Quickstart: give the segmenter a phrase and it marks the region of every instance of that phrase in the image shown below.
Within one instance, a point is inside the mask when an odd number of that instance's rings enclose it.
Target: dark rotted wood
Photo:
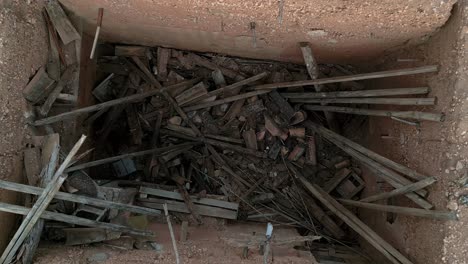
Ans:
[[[295,93],[281,93],[280,95],[287,99],[315,99],[322,98],[326,99],[331,98],[352,98],[367,97],[388,96],[407,95],[428,94],[430,90],[428,87],[418,87],[414,88],[397,88],[381,89],[369,90],[347,91],[325,92],[317,92]]]
[[[157,74],[158,78],[164,79],[166,78],[168,74],[167,67],[168,62],[171,55],[171,49],[160,47],[158,47],[157,52]]]
[[[182,108],[187,112],[201,109],[223,104],[236,101],[243,100],[242,104],[238,104],[242,107],[236,112],[240,112],[242,108],[243,103],[244,103],[246,98],[252,97],[258,95],[264,94],[270,92],[268,91],[252,91],[254,92],[249,92],[229,97],[217,100],[210,102],[199,104],[194,105]]]
[[[295,111],[291,106],[277,91],[273,91],[269,93],[269,96],[274,103],[279,107],[280,111],[280,114],[288,123],[295,114]]]
[[[139,119],[137,115],[137,110],[135,109],[135,105],[131,104],[130,103],[125,109],[127,116],[127,121],[132,139],[134,144],[136,145],[140,145],[142,144],[143,134],[142,128]]]
[[[182,106],[191,102],[197,101],[202,97],[208,93],[205,85],[202,81],[191,88],[181,93],[174,98],[178,104]]]
[[[257,144],[256,134],[254,130],[252,129],[250,129],[245,131],[244,130],[243,134],[242,134],[245,141],[246,146],[247,148],[256,150],[258,149]]]

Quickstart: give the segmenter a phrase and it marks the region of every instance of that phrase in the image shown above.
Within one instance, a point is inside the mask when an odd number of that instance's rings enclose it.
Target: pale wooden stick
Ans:
[[[103,12],[103,8],[99,8],[98,11],[97,26],[95,35],[94,39],[90,56],[90,59],[93,59],[99,36],[101,27],[102,26]]]
[[[385,192],[364,198],[359,201],[364,202],[373,202],[379,200],[387,199],[395,196],[405,194],[419,190],[424,188],[436,182],[436,180],[434,177],[430,177],[423,180],[395,189],[389,192]]]
[[[334,98],[367,97],[387,96],[404,95],[408,95],[425,94],[429,93],[430,88],[426,87],[417,87],[413,88],[400,88],[380,89],[370,90],[348,91],[324,92],[317,92],[295,93],[281,93],[279,94],[285,98],[292,99],[302,99],[325,98]]]
[[[313,103],[340,104],[373,104],[394,105],[435,105],[436,101],[436,98],[324,98],[326,99],[318,98],[313,99],[291,99],[290,102],[293,103]]]
[[[412,68],[393,70],[370,73],[359,74],[346,76],[342,76],[327,78],[312,80],[277,83],[260,85],[253,88],[257,90],[266,89],[274,89],[290,87],[294,87],[307,86],[321,84],[333,83],[353,81],[380,78],[400,76],[417,74],[437,72],[439,66],[433,65],[427,66]]]
[[[376,204],[350,200],[344,199],[337,199],[342,203],[348,205],[374,210],[382,211],[386,212],[390,212],[407,215],[414,216],[429,218],[439,220],[457,220],[456,213],[452,212],[446,212],[429,210],[414,208],[386,205]]]
[[[168,213],[168,208],[166,202],[163,206],[170,233],[171,238],[176,258],[176,263],[179,264],[180,262],[179,255],[177,247],[177,245],[171,222],[170,217]]]
[[[438,122],[443,122],[446,116],[442,113],[432,113],[413,111],[397,111],[377,110],[365,109],[345,107],[313,105],[305,105],[304,108],[311,111],[325,111],[342,113],[359,115],[378,116],[392,117],[407,118],[411,119],[431,121]]]
[[[0,263],[4,263],[6,264],[11,262],[18,249],[22,244],[29,233],[39,219],[41,215],[46,209],[53,198],[60,188],[67,176],[63,174],[66,168],[76,154],[86,138],[83,134],[82,136],[75,145],[56,172],[52,180],[41,195],[38,198],[36,202],[25,218],[5,250],[0,259]]]

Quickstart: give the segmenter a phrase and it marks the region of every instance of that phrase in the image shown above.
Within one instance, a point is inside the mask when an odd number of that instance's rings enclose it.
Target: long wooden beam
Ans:
[[[442,113],[433,113],[413,111],[397,111],[377,110],[365,109],[345,107],[332,106],[312,105],[305,105],[304,108],[311,111],[325,111],[342,113],[360,115],[377,116],[392,117],[413,119],[420,120],[432,121],[437,122],[443,122],[446,116]]]
[[[385,192],[381,193],[361,199],[360,201],[363,202],[373,202],[379,200],[387,199],[394,196],[401,195],[420,190],[436,182],[436,179],[433,177],[429,177],[427,178],[422,180],[399,188],[397,188],[389,192]]]
[[[150,232],[141,230],[134,229],[124,226],[108,223],[90,220],[88,219],[65,214],[47,211],[44,211],[41,216],[41,218],[55,221],[64,222],[77,225],[102,228],[109,229],[114,231],[121,232],[141,236],[150,236],[154,235]],[[0,202],[0,211],[6,212],[23,215],[27,215],[30,209],[25,207],[3,203]]]
[[[289,101],[292,103],[303,103],[310,104],[308,103],[324,104],[322,103],[331,104],[371,104],[394,105],[435,105],[436,101],[436,98],[323,98],[316,98],[312,99],[290,99]]]
[[[294,93],[280,93],[281,96],[288,99],[302,99],[325,98],[337,98],[360,97],[371,97],[386,96],[409,95],[428,94],[430,90],[428,87],[416,87],[414,88],[399,88],[379,89],[369,90],[347,91],[323,92],[316,92]]]
[[[456,213],[452,212],[447,212],[430,210],[426,210],[417,208],[413,208],[396,206],[376,204],[344,199],[338,199],[342,204],[374,210],[382,211],[386,212],[390,212],[407,215],[414,216],[429,218],[439,220],[457,220]]]
[[[210,107],[236,101],[239,100],[263,94],[270,92],[271,91],[251,91],[253,92],[249,92],[217,100],[210,102],[192,105],[193,106],[184,107],[183,110],[187,112],[196,110]]]
[[[296,171],[296,176],[306,189],[325,206],[355,231],[386,257],[394,264],[411,264],[413,263],[397,250],[384,240],[350,211],[340,204],[332,197],[322,190],[317,186],[310,183],[301,175]]]
[[[54,199],[58,199],[73,202],[85,204],[94,206],[114,209],[126,211],[135,213],[139,214],[150,215],[156,216],[161,214],[161,211],[159,210],[150,209],[133,205],[119,203],[100,199],[79,195],[62,192],[58,192],[54,197]],[[16,183],[0,180],[0,188],[8,190],[20,192],[35,195],[40,195],[44,189],[39,187],[32,186]]]
[[[136,152],[119,155],[89,162],[81,164],[69,168],[64,172],[71,172],[105,164],[120,160],[126,158],[130,158],[147,155],[152,154],[164,155],[168,152],[174,151],[178,149],[190,149],[196,144],[192,143],[182,143],[182,144],[161,148],[157,148]]]
[[[436,65],[430,65],[432,66],[427,66],[412,68],[393,70],[384,71],[352,75],[327,78],[313,80],[309,80],[288,82],[268,84],[260,85],[252,88],[258,90],[267,89],[274,89],[290,87],[310,86],[313,85],[333,83],[362,80],[371,79],[400,76],[417,74],[437,72],[439,67]]]
[[[71,118],[78,115],[91,112],[99,111],[113,106],[130,103],[137,102],[160,93],[163,89],[164,91],[178,87],[185,86],[189,86],[194,84],[194,81],[198,81],[198,79],[183,82],[160,89],[162,90],[157,89],[139,94],[137,94],[112,100],[102,103],[74,110],[38,120],[32,123],[35,126],[40,126],[50,124]]]

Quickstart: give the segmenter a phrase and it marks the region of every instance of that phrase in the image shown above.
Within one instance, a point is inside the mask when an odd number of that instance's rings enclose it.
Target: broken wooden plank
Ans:
[[[293,127],[289,128],[289,135],[292,137],[301,138],[305,138],[305,128],[301,127]]]
[[[164,78],[166,78],[168,74],[167,67],[168,61],[171,55],[171,49],[160,47],[158,47],[157,52],[157,74],[158,78],[166,79]]]
[[[87,107],[85,107],[60,114],[35,121],[32,125],[39,126],[50,124],[71,118],[77,115],[96,111],[118,105],[130,103],[137,102],[160,93],[160,90],[154,90],[150,91],[121,98],[94,105]],[[170,86],[164,88],[163,90],[167,90],[172,89],[178,87],[182,87],[189,86],[193,84],[193,79],[185,82],[180,83]]]
[[[394,196],[401,195],[420,190],[436,182],[436,179],[433,177],[429,177],[427,178],[422,180],[399,188],[397,188],[389,192],[385,192],[374,195],[361,199],[360,202],[373,202],[379,200],[387,199]]]
[[[23,94],[25,98],[29,101],[34,104],[39,102],[44,98],[53,90],[55,81],[49,77],[45,71],[44,67],[39,68],[39,69],[31,80],[23,90]]]
[[[274,103],[279,107],[280,111],[280,114],[288,123],[295,114],[295,111],[291,106],[289,103],[287,103],[285,99],[276,91],[269,92],[269,96],[273,102]]]
[[[436,101],[436,98],[328,98],[324,99],[320,98],[312,99],[304,99],[290,99],[290,103],[304,103],[308,104],[312,103],[329,104],[372,104],[393,105],[435,105]]]
[[[411,264],[413,263],[409,260],[384,240],[376,233],[352,213],[336,201],[319,187],[310,183],[301,175],[296,170],[295,173],[299,180],[309,192],[325,206],[335,214],[360,235],[394,264]]]
[[[51,21],[58,33],[62,41],[66,45],[72,41],[81,39],[81,37],[74,27],[71,23],[64,11],[60,5],[57,0],[51,0],[45,7]]]
[[[236,101],[254,96],[264,94],[270,92],[268,91],[252,91],[254,92],[249,92],[242,94],[237,95],[230,97],[225,98],[206,103],[198,104],[192,106],[184,107],[183,110],[188,112],[196,110],[210,107]]]
[[[430,65],[432,66],[427,66],[394,70],[383,71],[377,72],[335,77],[312,80],[298,81],[278,83],[260,85],[252,88],[256,90],[269,89],[274,89],[290,87],[308,86],[312,85],[333,83],[353,81],[380,78],[400,76],[418,74],[437,72],[439,67],[436,65]]]
[[[245,130],[242,134],[247,148],[256,150],[258,149],[257,144],[256,135],[255,130],[251,129],[247,130]]]
[[[137,157],[140,156],[152,154],[156,154],[160,155],[165,154],[169,152],[174,151],[180,148],[190,148],[196,144],[189,142],[191,143],[184,143],[177,145],[161,148],[157,148],[141,151],[130,153],[120,155],[102,159],[81,164],[70,167],[64,171],[66,172],[70,172],[79,170],[104,164],[110,163],[121,160],[127,158]]]
[[[115,56],[119,56],[130,57],[132,56],[145,57],[147,52],[149,49],[148,47],[142,46],[132,46],[116,45],[114,50],[115,52]]]
[[[190,213],[190,212],[185,203],[177,201],[161,199],[151,198],[141,198],[137,200],[143,206],[161,210],[163,208],[163,204],[168,204],[168,210],[171,211],[185,213]],[[237,211],[230,210],[228,209],[209,206],[204,205],[194,204],[193,208],[199,215],[210,216],[220,218],[230,219],[234,220],[237,219]]]
[[[142,236],[152,236],[153,234],[148,231],[139,230],[130,228],[125,226],[108,223],[101,222],[88,219],[65,214],[47,211],[44,211],[40,217],[44,219],[49,220],[63,222],[77,225],[109,229],[118,232],[122,232],[135,235]],[[27,215],[31,210],[31,209],[25,207],[3,203],[0,202],[0,210],[6,212],[23,215]]]
[[[226,122],[228,122],[232,120],[238,116],[239,115],[246,100],[245,98],[243,99],[242,99],[235,101],[234,102],[223,117],[222,120]]]
[[[108,76],[93,89],[92,93],[100,102],[104,102],[108,101],[112,99],[111,94],[109,91],[109,85],[111,80],[115,75],[116,74],[112,73]]]
[[[47,186],[42,194],[38,198],[32,208],[27,214],[27,216],[23,219],[22,223],[6,248],[0,259],[0,263],[10,263],[17,251],[41,216],[48,206],[66,178],[66,174],[62,175],[68,165],[76,154],[86,138],[83,134],[82,136],[75,145],[55,173],[51,182]]]
[[[244,144],[244,140],[240,139],[227,137],[218,135],[205,134],[205,137],[228,142],[238,144]]]
[[[230,69],[225,68],[221,66],[219,66],[207,59],[203,57],[197,55],[193,53],[189,53],[187,57],[197,65],[213,70],[217,70],[218,69],[226,76],[232,79],[240,78],[244,78],[240,74]]]
[[[27,179],[29,184],[33,185],[37,185],[39,183],[41,170],[41,165],[40,148],[38,147],[28,147],[23,150],[24,160],[24,166]]]
[[[205,85],[202,81],[191,88],[181,93],[174,98],[178,104],[182,106],[191,102],[195,102],[208,93]]]
[[[219,200],[207,198],[200,198],[200,199],[195,196],[191,196],[193,203],[198,204],[213,206],[237,211],[239,207],[239,204],[237,203],[230,202]],[[140,193],[144,193],[150,195],[172,199],[176,200],[183,201],[183,198],[181,194],[177,192],[172,192],[159,189],[150,188],[141,186],[139,190]]]
[[[372,97],[386,96],[407,95],[411,95],[428,94],[430,90],[428,87],[417,87],[415,88],[398,88],[380,89],[370,90],[348,91],[324,92],[317,92],[295,93],[280,93],[281,96],[288,99],[316,99],[321,98],[325,99],[340,98],[345,98]]]
[[[138,214],[151,215],[156,216],[162,213],[158,210],[150,209],[133,205],[114,202],[81,195],[72,194],[64,192],[58,192],[54,197],[54,199],[57,199],[94,206],[119,210],[131,212]],[[27,185],[11,182],[0,180],[0,188],[8,190],[30,194],[35,195],[40,195],[44,190],[44,188]]]
[[[316,149],[315,136],[309,136],[309,140],[307,142],[307,147],[308,145],[306,156],[307,156],[307,160],[310,165],[315,166],[317,165],[317,156]]]
[[[196,133],[190,128],[181,126],[179,125],[169,124],[165,127],[168,129],[173,131],[178,132],[191,136],[195,137],[196,135]]]
[[[182,221],[180,234],[180,241],[183,242],[187,241],[188,233],[188,221]]]
[[[407,215],[420,217],[429,218],[437,220],[458,220],[456,212],[448,212],[429,210],[414,208],[396,206],[376,204],[350,200],[344,199],[338,199],[338,201],[344,204],[362,208],[387,212],[390,212]]]
[[[133,143],[133,144],[137,145],[141,145],[142,143],[143,135],[144,137],[143,133],[139,119],[137,115],[137,110],[135,109],[135,105],[131,104],[125,108],[125,109],[127,116],[127,123],[129,127],[129,131],[131,135]]]
[[[42,116],[47,116],[47,115],[56,99],[57,99],[59,95],[65,87],[71,80],[73,77],[74,72],[75,74],[76,67],[74,66],[69,66],[65,71],[60,78],[60,79],[55,87],[51,92],[46,100],[42,106],[40,107],[39,112]]]
[[[433,113],[413,111],[397,111],[377,110],[365,109],[345,107],[329,106],[304,105],[304,109],[312,111],[326,111],[342,113],[360,115],[376,116],[393,117],[413,119],[420,120],[432,121],[437,122],[443,122],[445,119],[445,115],[442,113]]]
[[[302,156],[305,152],[305,146],[301,144],[297,144],[289,154],[288,156],[288,160],[293,161],[298,161]]]

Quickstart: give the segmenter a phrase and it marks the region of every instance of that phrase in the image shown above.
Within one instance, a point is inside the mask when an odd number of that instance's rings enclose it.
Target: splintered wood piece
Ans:
[[[32,185],[38,185],[41,171],[41,164],[40,149],[37,147],[28,147],[23,151],[24,157],[24,166],[27,179],[29,184]]]
[[[204,58],[193,53],[189,53],[187,57],[188,59],[192,61],[197,65],[213,70],[218,70],[218,69],[226,76],[232,79],[240,78],[244,78],[240,74],[230,69],[229,69],[219,66],[205,58]]]
[[[71,81],[75,72],[76,68],[75,66],[70,66],[65,70],[57,84],[39,110],[39,112],[42,116],[46,116],[50,110],[53,104],[67,84]]]
[[[253,88],[257,90],[268,89],[274,89],[290,87],[294,87],[307,86],[321,84],[335,83],[353,81],[371,79],[390,77],[419,74],[437,72],[439,67],[436,65],[430,65],[432,66],[427,66],[394,70],[376,72],[344,76],[342,76],[312,80],[298,81],[279,83],[268,84],[260,85]]]
[[[338,199],[338,201],[344,204],[373,210],[396,213],[420,217],[429,218],[437,220],[458,220],[455,212],[448,212],[429,210],[414,208],[386,205],[367,203],[358,201],[342,199]]]
[[[58,33],[62,41],[66,45],[72,41],[81,39],[81,37],[72,24],[57,0],[51,0],[45,7],[51,21]]]
[[[343,168],[349,167],[351,165],[351,161],[349,159],[345,159],[345,160],[339,162],[335,164],[334,165],[335,169],[338,170],[339,170]]]
[[[255,101],[244,106],[243,106],[241,115],[242,114],[244,116],[248,116],[259,113],[266,109],[264,105],[262,100],[257,100]]]
[[[276,123],[269,115],[265,113],[264,115],[265,121],[265,127],[266,129],[271,135],[280,137],[282,140],[286,140],[288,136],[287,132],[280,128]]]
[[[168,62],[171,55],[171,49],[166,48],[158,47],[157,54],[157,75],[158,77],[163,79],[167,77],[168,74],[167,67]]]
[[[138,119],[136,108],[135,110],[135,105],[131,104],[125,108],[127,116],[127,122],[129,127],[129,131],[132,137],[133,143],[136,145],[140,145],[142,144],[143,134],[139,118]]]
[[[128,46],[119,45],[115,46],[115,56],[122,56],[129,57],[134,56],[141,57],[145,57],[147,52],[149,48],[144,46]]]
[[[309,45],[305,42],[300,42],[302,43],[299,43],[301,49],[308,73],[312,80],[315,80],[319,78],[319,70],[317,62],[314,57],[313,54],[312,50]],[[315,85],[315,90],[320,93],[320,87],[317,85]]]
[[[301,127],[296,127],[292,128],[289,128],[289,135],[292,137],[301,138],[305,138],[305,128]]]
[[[364,97],[391,96],[404,95],[429,94],[430,89],[427,87],[418,87],[414,88],[398,88],[382,89],[368,90],[348,91],[326,92],[318,92],[296,93],[280,93],[281,96],[288,99],[316,99],[320,98],[325,99],[355,97],[353,98]]]
[[[241,100],[234,101],[234,102],[226,113],[223,118],[224,121],[228,122],[230,121],[239,115],[246,100],[247,99],[239,99]]]
[[[279,94],[277,91],[271,91],[269,95],[269,96],[274,103],[279,107],[280,111],[280,115],[288,122],[292,119],[295,114],[294,110],[288,102],[281,96]]]
[[[433,177],[429,177],[427,178],[422,180],[393,190],[389,192],[385,192],[370,196],[367,197],[360,200],[360,202],[373,202],[379,200],[387,199],[396,196],[401,195],[420,190],[436,182],[436,179]]]
[[[55,81],[49,77],[45,71],[44,67],[40,67],[34,76],[24,89],[23,92],[24,97],[29,101],[34,104],[38,103],[40,101],[44,98],[53,90]]]
[[[288,159],[288,160],[293,161],[297,161],[305,152],[306,147],[298,143],[289,154]]]
[[[302,106],[307,110],[314,111],[325,111],[342,113],[360,115],[377,116],[392,117],[413,119],[418,120],[422,120],[438,122],[443,122],[445,119],[445,115],[442,113],[433,113],[413,111],[397,111],[377,110],[365,109],[345,107],[329,106],[306,105]]]
[[[246,145],[247,148],[256,150],[258,149],[257,145],[256,134],[254,130],[252,129],[251,129],[243,132],[243,137],[245,141]]]
[[[227,137],[223,136],[207,134],[205,134],[205,137],[228,142],[233,143],[240,144],[244,144],[244,140],[240,139]]]
[[[132,95],[98,104],[87,107],[81,108],[68,112],[38,120],[32,124],[36,126],[40,126],[50,124],[71,118],[77,115],[97,111],[114,106],[128,103],[137,102],[160,93],[160,90],[152,90],[140,94]],[[188,86],[193,85],[193,80],[184,82],[163,88],[165,89],[173,89],[177,87],[184,87]]]
[[[176,96],[175,95],[175,99],[179,105],[183,106],[182,105],[195,101],[208,93],[205,85],[202,81],[191,88],[187,90]]]
[[[324,99],[320,98],[314,99],[304,99],[290,99],[289,101],[292,103],[304,103],[337,104],[373,104],[394,105],[435,105],[436,101],[436,98],[328,98]]]
[[[168,123],[174,125],[180,126],[182,122],[182,118],[179,116],[175,116],[171,117],[169,120],[168,118]]]
[[[115,75],[116,74],[112,73],[107,77],[97,86],[93,89],[92,93],[99,101],[103,102],[108,101],[112,99],[108,90],[109,90],[109,84],[111,80]]]
[[[308,144],[307,153],[307,159],[309,164],[316,167],[317,163],[316,144],[315,140],[315,136],[309,136],[309,139],[307,143]]]
[[[290,125],[296,125],[300,123],[301,123],[307,119],[307,113],[305,111],[299,110],[301,111],[297,111],[290,121]]]
[[[335,173],[334,177],[327,182],[325,187],[323,188],[325,192],[329,193],[335,189],[351,172],[349,169],[345,168],[342,169]]]
[[[196,136],[196,133],[190,128],[184,127],[179,125],[169,124],[166,127],[167,129],[178,132],[194,137]]]

